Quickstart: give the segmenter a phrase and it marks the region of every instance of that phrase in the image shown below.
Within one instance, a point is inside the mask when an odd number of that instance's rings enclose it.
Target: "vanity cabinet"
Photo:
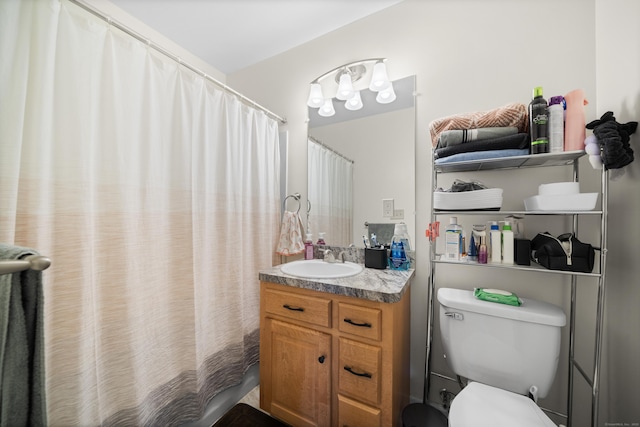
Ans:
[[[408,289],[398,302],[386,303],[261,281],[260,378],[260,405],[263,410],[294,426],[325,426],[372,427],[401,426],[401,411],[409,402],[409,341],[410,293]]]

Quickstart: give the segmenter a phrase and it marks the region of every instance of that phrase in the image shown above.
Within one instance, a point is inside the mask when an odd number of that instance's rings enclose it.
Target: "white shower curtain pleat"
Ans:
[[[206,80],[65,0],[0,2],[0,164],[0,238],[2,242],[37,248],[54,260],[51,268],[44,273],[46,382],[49,425],[178,425],[201,416],[207,403],[217,393],[240,381],[245,371],[258,360],[259,296],[258,269],[273,265],[279,221],[279,163],[277,123]]]

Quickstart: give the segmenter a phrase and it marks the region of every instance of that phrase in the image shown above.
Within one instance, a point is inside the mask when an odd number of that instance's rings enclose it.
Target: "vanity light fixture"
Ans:
[[[344,101],[345,109],[353,111],[363,108],[363,103],[359,90],[353,85],[360,80],[370,71],[371,79],[368,87],[370,91],[378,92],[376,99],[377,103],[385,104],[393,102],[396,98],[393,86],[387,75],[385,63],[386,58],[374,58],[345,64],[330,71],[320,76],[311,82],[307,105],[312,108],[318,108],[318,115],[325,117],[329,117],[335,114],[332,98],[324,98],[320,82],[330,76],[334,76],[335,81],[338,85],[335,97],[337,100]]]

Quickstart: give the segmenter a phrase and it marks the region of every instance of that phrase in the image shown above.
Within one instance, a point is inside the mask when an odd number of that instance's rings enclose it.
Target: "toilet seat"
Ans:
[[[453,399],[449,414],[449,427],[511,427],[515,426],[522,427],[557,427],[536,404],[533,400],[525,396],[476,382],[471,382]]]

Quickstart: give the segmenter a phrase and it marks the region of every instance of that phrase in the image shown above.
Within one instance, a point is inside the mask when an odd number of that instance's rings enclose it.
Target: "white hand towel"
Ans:
[[[276,251],[279,255],[290,256],[302,253],[304,250],[304,245],[302,237],[302,231],[303,227],[301,219],[297,212],[284,211],[279,240]]]

